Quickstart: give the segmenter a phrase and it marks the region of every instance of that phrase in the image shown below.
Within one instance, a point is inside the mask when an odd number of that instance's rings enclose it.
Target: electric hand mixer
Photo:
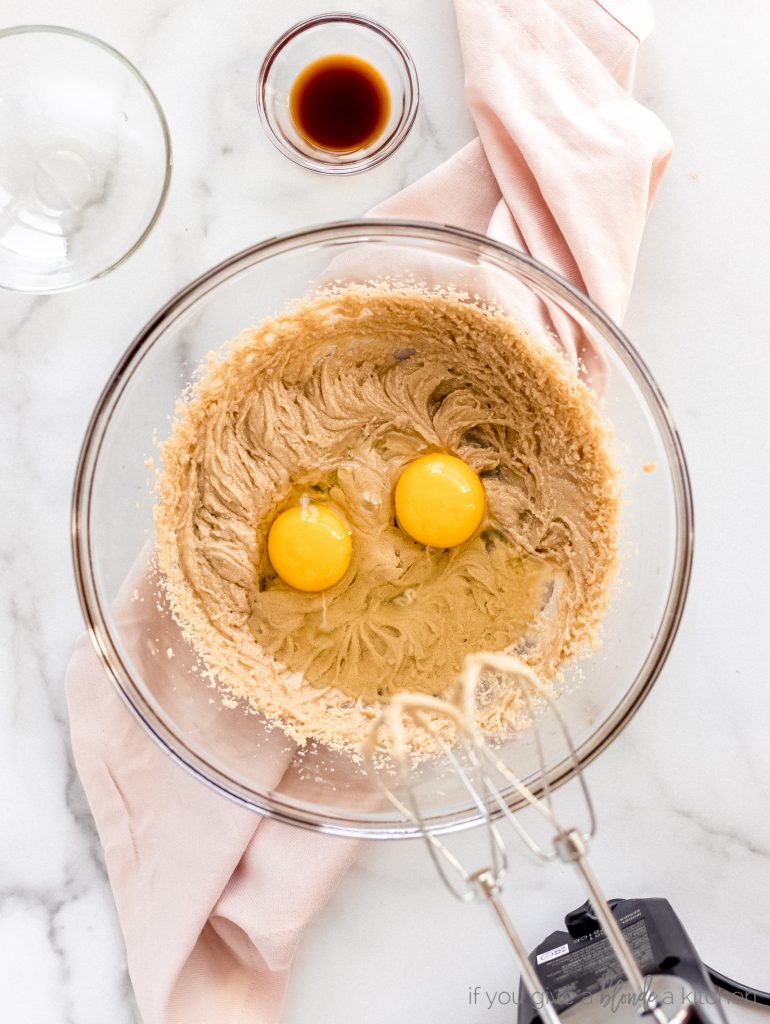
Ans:
[[[398,695],[374,723],[364,752],[370,763],[384,730],[389,733],[404,800],[383,782],[381,770],[373,773],[389,801],[419,829],[441,880],[452,895],[462,901],[485,900],[519,963],[524,990],[519,1019],[529,1010],[548,1024],[560,1024],[561,1013],[604,984],[621,981],[618,967],[631,987],[636,1008],[660,1024],[683,1024],[694,1021],[727,1021],[705,971],[668,903],[661,900],[608,902],[588,862],[589,847],[598,827],[592,800],[569,732],[555,700],[522,660],[505,654],[470,655],[453,701],[407,693]],[[573,866],[588,894],[588,904],[566,918],[571,931],[560,944],[530,957],[501,898],[508,861],[507,847],[497,823],[505,818],[527,849],[543,862],[560,861]],[[446,759],[482,817],[489,839],[488,865],[469,870],[443,841],[428,829],[411,779],[404,725],[405,718],[425,732]],[[519,689],[526,701],[540,766],[539,793],[522,781],[482,738],[475,724],[475,699],[483,674],[491,672],[502,676]],[[584,829],[564,822],[557,816],[545,766],[539,720],[543,713],[554,715],[586,807],[587,819]],[[662,1003],[648,981],[651,973],[666,973],[675,965],[694,989],[706,992],[709,1014],[692,1002],[674,1010]],[[501,790],[513,791],[542,818],[550,832],[550,841],[539,842],[512,811]],[[647,917],[656,914],[658,948],[651,961],[651,947],[640,950],[637,935],[642,903]],[[453,724],[456,741],[452,748],[440,734],[436,722],[443,718]],[[679,956],[660,948],[666,938]],[[559,991],[559,977],[570,977],[570,984]],[[564,972],[564,957],[573,961],[570,971]],[[635,923],[637,931],[631,939],[627,928]],[[601,959],[603,970],[596,973],[597,956]],[[605,947],[603,955],[593,944],[599,942]],[[543,946],[559,940],[552,937]]]

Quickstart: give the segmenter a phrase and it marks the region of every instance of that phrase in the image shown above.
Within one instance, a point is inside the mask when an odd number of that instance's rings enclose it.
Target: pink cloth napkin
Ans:
[[[455,0],[466,78],[467,98],[480,136],[443,165],[373,211],[377,215],[440,221],[487,233],[537,257],[583,289],[617,321],[624,315],[645,220],[670,152],[670,138],[658,119],[629,96],[638,44],[652,25],[645,0]],[[280,1019],[291,959],[302,931],[332,892],[356,853],[356,843],[314,834],[260,818],[213,793],[175,764],[144,734],[110,686],[87,640],[82,640],[71,659],[66,682],[76,763],[96,820],[126,942],[129,969],[145,1024],[267,1024]]]

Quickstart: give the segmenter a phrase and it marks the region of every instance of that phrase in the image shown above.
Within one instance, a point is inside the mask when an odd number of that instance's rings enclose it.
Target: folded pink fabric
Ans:
[[[535,256],[585,290],[617,321],[624,313],[646,216],[670,152],[669,136],[658,120],[629,96],[637,46],[652,24],[645,0],[455,0],[468,100],[480,136],[446,163],[372,212],[378,215],[441,221],[489,234]],[[66,680],[75,760],[98,827],[126,943],[130,972],[145,1024],[266,1024],[280,1018],[291,959],[304,927],[326,900],[354,857],[358,845],[260,819],[207,789],[171,761],[141,730],[107,681],[89,642],[81,641],[72,657]],[[580,342],[562,336],[565,348]]]

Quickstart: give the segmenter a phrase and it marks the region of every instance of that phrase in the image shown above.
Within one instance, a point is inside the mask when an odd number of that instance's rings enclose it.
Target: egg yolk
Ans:
[[[323,505],[308,504],[288,508],[275,519],[268,534],[268,554],[274,570],[284,582],[298,590],[309,592],[321,591],[336,584],[344,575],[350,563],[352,554],[352,535],[347,523],[333,510]]]
[[[433,453],[420,457],[408,465],[397,482],[395,492],[396,516],[401,529],[418,542],[433,547],[444,548],[456,546],[468,540],[480,525],[484,514],[485,498],[484,488],[477,474],[461,458],[445,453]]]

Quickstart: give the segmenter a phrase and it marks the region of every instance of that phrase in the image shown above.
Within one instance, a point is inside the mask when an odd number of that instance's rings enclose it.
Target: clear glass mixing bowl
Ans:
[[[600,357],[592,362],[594,379],[602,379],[600,407],[614,437],[615,457],[622,474],[621,546],[622,569],[604,625],[601,648],[569,669],[559,705],[584,764],[601,752],[630,720],[653,685],[673,641],[684,605],[690,572],[693,534],[691,494],[681,445],[665,403],[648,370],[621,331],[585,296],[533,259],[473,233],[441,226],[406,222],[365,220],[323,226],[268,240],[226,260],[177,294],[131,343],[104,390],[87,431],[76,476],[73,506],[74,559],[81,603],[94,644],[118,690],[141,723],[169,754],[214,788],[256,811],[291,823],[349,835],[388,838],[414,835],[416,829],[377,796],[376,788],[352,759],[317,746],[292,761],[294,749],[278,730],[266,731],[259,717],[224,706],[193,668],[194,659],[166,610],[160,608],[144,572],[153,539],[151,469],[155,437],[167,437],[175,403],[208,352],[249,325],[275,313],[329,277],[342,281],[406,275],[493,301],[533,327],[544,317],[580,338]],[[441,832],[471,826],[481,819],[464,789],[435,762],[424,764],[416,784],[429,828]],[[531,785],[543,780],[531,729],[503,741],[499,754]],[[574,774],[555,723],[545,714],[540,722],[548,781],[558,786]]]

